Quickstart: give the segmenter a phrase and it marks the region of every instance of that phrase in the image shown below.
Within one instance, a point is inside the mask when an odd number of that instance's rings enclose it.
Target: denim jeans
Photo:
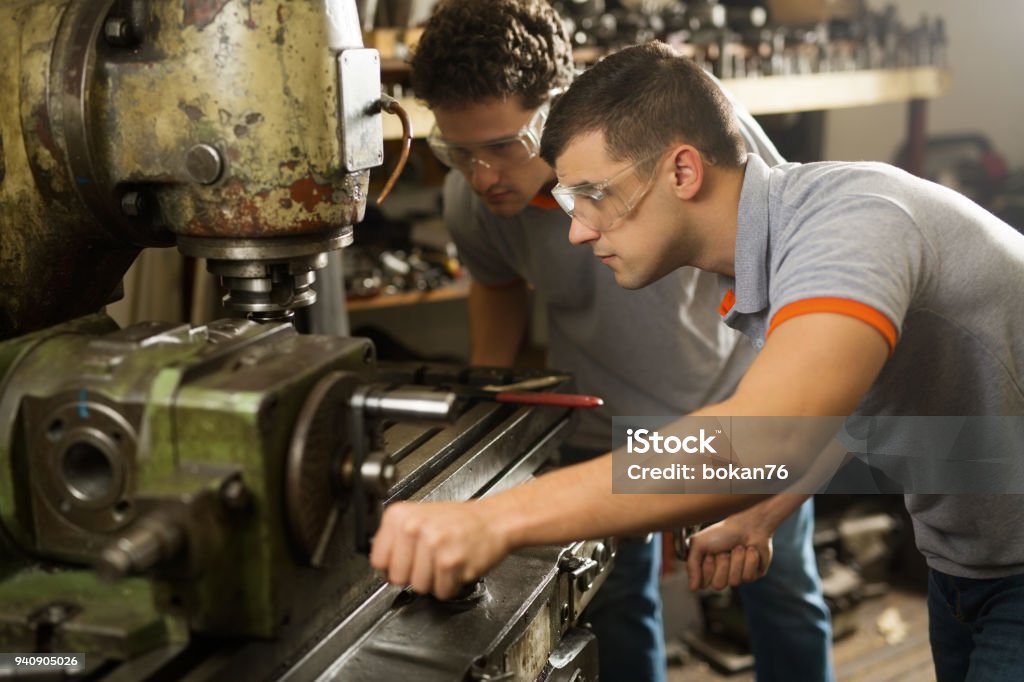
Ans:
[[[582,617],[591,625],[598,640],[600,681],[605,682],[665,682],[667,678],[659,582],[660,564],[660,535],[654,534],[650,539],[633,537],[620,539],[613,569]]]
[[[739,587],[749,629],[757,682],[833,682],[830,614],[824,600],[813,548],[814,507],[813,498],[808,500],[777,528],[773,539],[774,557],[766,577]]]
[[[659,534],[654,534],[651,539],[634,537],[620,539],[613,569],[583,615],[583,620],[589,623],[598,640],[600,682],[666,682],[667,676],[660,592],[661,543]],[[562,464],[572,464],[602,453],[562,447]]]
[[[1024,679],[1024,574],[995,579],[975,579],[954,577],[930,568],[928,589],[929,631],[937,682],[1018,682]]]

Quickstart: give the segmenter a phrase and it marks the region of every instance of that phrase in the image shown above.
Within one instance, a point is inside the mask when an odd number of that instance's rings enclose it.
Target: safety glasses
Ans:
[[[624,217],[636,208],[650,190],[655,174],[653,168],[649,177],[630,191],[630,185],[626,181],[632,179],[640,180],[636,175],[636,170],[662,154],[660,152],[633,163],[607,179],[595,183],[589,182],[570,186],[556,185],[551,192],[554,199],[569,216],[583,223],[586,227],[599,232],[610,230]]]
[[[475,164],[497,171],[505,170],[523,165],[539,155],[541,134],[548,114],[550,103],[545,102],[535,112],[527,123],[514,135],[476,144],[456,144],[443,139],[436,124],[427,138],[429,146],[436,157],[447,166],[470,174]]]

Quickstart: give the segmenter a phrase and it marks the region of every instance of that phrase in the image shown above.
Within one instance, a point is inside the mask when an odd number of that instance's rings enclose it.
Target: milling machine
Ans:
[[[0,652],[75,652],[84,656],[72,675],[108,680],[166,679],[523,680],[596,679],[596,643],[576,621],[610,566],[610,544],[594,541],[517,552],[454,601],[441,602],[382,584],[365,558],[380,506],[394,499],[452,500],[489,494],[528,479],[549,460],[569,418],[565,408],[528,408],[460,398],[463,388],[546,377],[542,373],[422,366],[382,366],[366,339],[297,333],[289,320],[294,310],[314,304],[316,272],[348,242],[365,209],[370,169],[383,163],[381,114],[393,104],[381,96],[379,54],[364,47],[354,0],[0,0],[0,93],[0,413]],[[198,327],[150,321],[120,329],[101,310],[119,295],[121,278],[142,248],[175,245],[186,255],[204,258],[226,289],[225,306],[242,315]]]

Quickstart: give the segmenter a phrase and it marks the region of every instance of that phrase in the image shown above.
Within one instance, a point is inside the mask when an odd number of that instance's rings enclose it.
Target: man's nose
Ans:
[[[581,245],[599,238],[600,234],[598,231],[586,225],[576,217],[572,217],[569,230],[569,241],[574,245]]]
[[[471,183],[474,189],[480,192],[484,192],[498,182],[500,175],[496,170],[484,164],[474,160],[469,170],[470,178]]]

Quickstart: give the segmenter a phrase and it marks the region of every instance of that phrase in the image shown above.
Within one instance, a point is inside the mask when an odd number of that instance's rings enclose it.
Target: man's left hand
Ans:
[[[690,537],[687,564],[690,589],[708,588],[720,590],[728,586],[736,587],[764,576],[768,569],[772,556],[771,532],[761,531],[757,524],[750,523],[748,512],[740,512]]]

